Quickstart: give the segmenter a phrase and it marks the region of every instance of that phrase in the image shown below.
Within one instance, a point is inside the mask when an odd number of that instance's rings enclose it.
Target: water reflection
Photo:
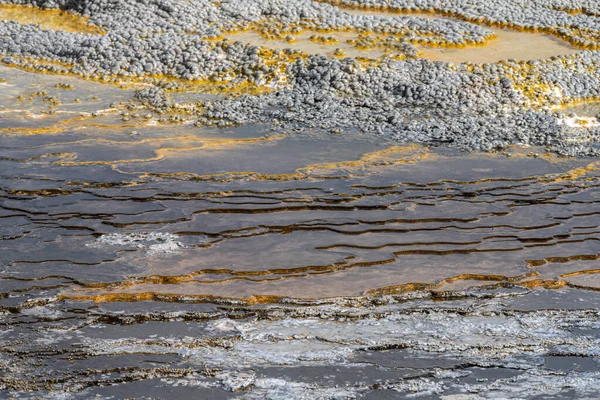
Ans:
[[[281,297],[312,298],[411,291],[425,288],[439,290],[493,283],[551,287],[566,285],[578,274],[592,275],[597,257],[596,227],[597,165],[587,160],[562,159],[551,156],[531,157],[532,149],[512,148],[510,162],[502,154],[461,154],[414,145],[401,145],[351,132],[335,135],[323,132],[292,133],[261,125],[227,129],[194,128],[189,125],[156,124],[153,117],[123,122],[117,109],[106,108],[106,99],[126,95],[126,91],[92,82],[73,81],[73,90],[63,91],[47,77],[31,80],[32,74],[6,69],[6,85],[17,91],[6,91],[2,123],[3,236],[2,275],[22,279],[42,279],[59,274],[79,283],[63,286],[62,297],[103,301],[175,296],[237,298],[275,300]],[[32,92],[34,87],[62,100],[52,114],[31,118],[44,101],[15,99],[15,94]],[[66,101],[78,95],[80,102]]]

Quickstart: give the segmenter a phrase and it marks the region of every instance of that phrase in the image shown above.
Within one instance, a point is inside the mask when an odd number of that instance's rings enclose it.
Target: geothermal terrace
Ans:
[[[276,121],[289,128],[304,126],[332,130],[356,128],[403,142],[440,144],[470,150],[494,150],[517,144],[545,146],[549,151],[564,155],[596,155],[597,121],[572,119],[562,108],[573,103],[595,101],[599,96],[597,40],[600,30],[595,1],[537,2],[522,10],[521,2],[505,1],[492,7],[469,1],[389,1],[321,3],[312,1],[231,1],[216,3],[196,1],[153,2],[47,1],[6,1],[2,9],[7,19],[0,25],[2,62],[7,65],[35,71],[75,75],[103,82],[133,81],[149,85],[134,97],[160,114],[176,114],[200,126],[225,126]],[[196,85],[233,96],[178,107],[170,98],[169,93]],[[453,53],[459,61],[468,61],[456,49],[468,47],[474,55],[489,42],[504,45],[506,49],[488,52],[487,57],[473,57],[473,63],[451,63]],[[36,17],[7,3],[24,4],[51,10],[62,9],[62,16]],[[528,48],[517,48],[513,44],[531,41]],[[318,47],[331,45],[330,57]],[[497,59],[513,51],[514,57]],[[252,45],[272,43],[270,48]],[[298,41],[305,45],[284,46]]]
[[[426,399],[467,400],[501,398],[596,399],[600,390],[600,268],[600,163],[600,2],[589,0],[322,0],[0,0],[0,398],[335,399]]]

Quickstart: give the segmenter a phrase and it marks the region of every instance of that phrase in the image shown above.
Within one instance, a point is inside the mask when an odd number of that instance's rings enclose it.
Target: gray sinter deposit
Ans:
[[[89,17],[89,22],[106,29],[105,35],[80,34],[42,29],[38,26],[6,21],[0,23],[1,48],[4,63],[107,80],[117,77],[168,76],[184,79],[226,82],[231,85],[247,83],[270,91],[259,96],[245,95],[213,101],[189,110],[199,125],[216,124],[220,125],[278,121],[290,126],[305,125],[333,130],[357,127],[365,131],[383,134],[401,141],[448,145],[471,150],[492,150],[515,144],[539,145],[563,155],[596,155],[599,130],[595,121],[581,126],[551,109],[565,103],[598,98],[600,84],[597,69],[600,55],[595,51],[526,62],[508,61],[493,64],[455,65],[418,58],[414,43],[449,46],[483,43],[494,36],[491,30],[468,22],[407,16],[356,15],[332,5],[308,1],[227,1],[216,4],[208,1],[37,1],[7,2],[67,10]],[[588,1],[552,2],[543,5],[531,4],[525,8],[519,2],[505,1],[492,7],[484,3],[423,1],[407,2],[384,3],[400,11],[435,11],[472,21],[521,29],[542,30],[563,38],[583,48],[595,48],[599,24],[595,15],[595,5]],[[265,35],[282,36],[306,29],[353,30],[395,38],[386,42],[393,52],[375,63],[364,65],[353,59],[333,59],[319,56],[303,57],[285,50],[266,56],[256,47],[237,42],[218,40],[222,33],[238,29],[251,29]],[[158,82],[156,88],[139,93],[138,98],[165,112],[171,107],[163,91],[178,84]],[[39,59],[63,63],[44,65]]]
[[[87,399],[91,398],[390,399],[410,398],[460,400],[511,398],[596,399],[599,393],[600,291],[600,162],[579,156],[597,155],[598,123],[589,107],[586,116],[557,112],[563,105],[599,98],[599,7],[594,1],[500,2],[446,1],[369,1],[380,12],[424,12],[440,16],[360,14],[358,1],[333,4],[304,1],[64,1],[1,1],[0,66],[0,398]],[[583,49],[580,53],[538,60],[456,65],[422,59],[421,47],[458,49],[490,42],[497,27],[543,32]],[[315,35],[357,34],[351,46],[376,48],[386,53],[377,60],[310,56],[295,50],[270,50],[224,39],[242,30],[291,43],[303,30]],[[26,7],[27,19],[11,3],[71,12],[46,14],[56,18],[77,18],[95,28],[76,33]],[[503,151],[460,154],[456,149]]]

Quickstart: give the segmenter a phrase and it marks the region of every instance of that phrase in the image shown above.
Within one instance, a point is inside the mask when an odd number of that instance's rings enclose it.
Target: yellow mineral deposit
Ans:
[[[354,32],[334,32],[325,34],[326,37],[331,37],[337,39],[337,42],[333,40],[318,40],[313,37],[320,34],[311,31],[304,31],[298,34],[294,35],[295,40],[291,42],[286,40],[268,39],[253,31],[243,31],[226,35],[230,40],[244,42],[252,45],[281,50],[288,49],[300,50],[306,54],[315,55],[326,55],[333,57],[337,48],[342,49],[349,58],[365,57],[377,59],[382,56],[384,52],[384,48],[358,49],[348,43],[349,40],[354,40],[359,36]]]
[[[24,24],[39,24],[43,29],[59,30],[76,33],[100,34],[105,33],[103,29],[97,26],[88,23],[87,18],[72,13],[54,9],[50,10],[46,10],[35,7],[8,5],[0,5],[0,20],[12,20]]]
[[[300,249],[290,249],[284,256],[297,252],[290,263],[273,254],[270,263],[261,263],[249,256],[255,239],[265,233],[244,228],[229,231],[224,237],[243,239],[244,243],[227,251],[222,243],[207,244],[187,252],[204,256],[172,260],[167,268],[161,260],[147,260],[148,275],[115,283],[100,282],[63,291],[63,297],[100,301],[125,301],[148,300],[180,301],[184,297],[212,299],[222,297],[242,299],[250,304],[276,302],[283,297],[316,298],[320,297],[392,294],[425,289],[441,293],[480,285],[495,286],[514,284],[530,287],[558,288],[565,285],[582,286],[595,278],[596,272],[585,261],[595,261],[598,256],[586,254],[575,233],[571,242],[572,255],[535,259],[536,248],[548,243],[523,242],[517,247],[504,246],[492,236],[467,241],[446,233],[447,223],[438,219],[411,213],[424,204],[406,204],[402,201],[383,208],[388,212],[395,209],[410,213],[403,218],[366,221],[364,228],[332,227],[327,229],[343,234],[344,241],[331,241],[318,230],[295,241]],[[291,136],[283,133],[242,138],[208,137],[193,135],[115,139],[120,129],[151,129],[152,123],[143,119],[126,124],[102,122],[86,116],[72,116],[37,127],[3,126],[0,135],[16,138],[38,135],[78,133],[85,129],[100,131],[105,135],[46,145],[48,153],[25,158],[21,161],[47,162],[60,167],[106,166],[123,174],[138,173],[141,179],[190,179],[196,182],[289,182],[325,179],[339,181],[380,174],[396,175],[411,168],[437,168],[451,160],[420,145],[390,145],[343,156],[339,151],[311,156],[309,152],[288,165],[275,163],[264,166],[255,162],[265,147],[269,147],[271,158],[279,152],[294,153],[285,147],[294,144]],[[365,62],[378,59],[392,51],[385,47],[385,36],[372,32],[333,31],[321,32],[297,29],[293,34],[265,36],[254,29],[227,33],[226,39],[261,46],[259,56],[267,63],[280,65],[282,74],[289,63],[308,54],[354,57]],[[541,59],[580,51],[559,38],[545,34],[492,28],[496,36],[484,45],[456,48],[418,46],[422,57],[454,63],[488,63],[511,58],[518,60]],[[565,170],[564,160],[542,154],[538,160],[567,172],[514,179],[498,177],[462,181],[448,180],[419,185],[414,190],[433,192],[441,184],[481,185],[502,180],[508,188],[539,182],[549,185],[566,185],[596,172],[595,162]],[[103,30],[88,23],[84,18],[63,11],[0,5],[0,18],[41,25],[45,28],[97,34]],[[341,196],[339,201],[326,206],[316,205],[311,197],[280,209],[270,209],[258,203],[252,206],[253,214],[270,214],[353,210],[344,203],[395,195],[405,189],[399,184],[390,184],[369,193]],[[267,91],[245,83],[228,86],[224,75],[224,82],[187,81],[178,90],[237,94]],[[515,85],[534,103],[548,94],[549,87],[519,82],[519,76],[529,67],[524,63],[513,67]],[[213,160],[214,169],[168,171],[170,164],[192,165],[198,159]],[[418,232],[431,229],[428,225],[441,223],[438,240],[423,242]],[[517,146],[507,149],[515,162],[533,158],[528,150]],[[236,160],[233,164],[249,168],[236,171],[220,168],[218,158]],[[287,234],[292,236],[308,230],[305,226],[290,224],[279,227]],[[49,83],[53,89],[67,92],[80,90],[75,83]],[[463,156],[466,163],[482,157],[493,161],[505,156],[499,154]],[[574,111],[595,113],[595,103],[572,105]],[[181,103],[172,112],[192,115],[197,109]],[[396,14],[360,10],[351,12],[363,15],[392,16]],[[91,147],[113,149],[98,157],[89,151]],[[397,232],[415,236],[414,241],[403,242]],[[233,262],[237,267],[213,268],[223,256],[222,265]],[[476,260],[466,269],[459,255]],[[169,76],[154,76],[155,80],[182,82]],[[228,213],[236,210],[211,208],[211,213]],[[302,52],[279,54],[277,49],[294,49]],[[458,219],[459,223],[476,223],[477,219]],[[424,18],[446,18],[423,14]],[[502,274],[497,273],[498,265],[503,265]],[[554,238],[556,247],[564,242]],[[103,113],[118,116],[115,110]]]
[[[573,54],[581,51],[563,40],[547,34],[517,31],[493,28],[497,38],[488,41],[484,46],[471,46],[459,49],[430,48],[425,46],[420,46],[422,56],[432,60],[450,62],[455,64],[467,62],[472,63],[493,63],[511,58],[520,61],[543,59],[560,55]]]
[[[450,62],[455,64],[464,63],[492,63],[507,59],[513,59],[520,61],[543,59],[554,56],[572,54],[582,51],[566,41],[550,34],[498,28],[491,28],[496,36],[483,45],[474,44],[459,48],[454,48],[444,45],[443,41],[437,42],[435,46],[429,45],[417,44],[421,56],[436,61]],[[273,37],[268,39],[253,31],[240,31],[225,35],[227,37],[254,45],[277,49],[291,49],[300,50],[308,54],[335,56],[335,48],[340,48],[346,56],[354,58],[363,57],[376,59],[384,55],[386,49],[383,43],[385,35],[373,35],[371,42],[374,46],[358,46],[354,45],[359,37],[359,32],[345,31],[333,31],[322,33],[311,31],[303,31],[294,35],[291,41],[289,37],[281,38]],[[435,19],[448,19],[441,16],[426,14],[399,14],[375,11],[344,9],[345,12],[361,15],[370,15],[390,18],[399,15],[408,15],[420,18]],[[386,50],[393,53],[393,49]]]

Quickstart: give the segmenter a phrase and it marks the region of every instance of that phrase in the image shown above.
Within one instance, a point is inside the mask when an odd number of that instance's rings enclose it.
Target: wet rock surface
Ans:
[[[505,398],[532,398],[536,396],[560,398],[595,398],[598,388],[598,311],[586,304],[576,310],[520,309],[517,304],[532,295],[526,291],[510,289],[503,291],[464,291],[452,301],[432,301],[426,293],[404,296],[352,299],[332,299],[320,304],[286,305],[259,307],[227,305],[133,303],[101,304],[49,300],[44,304],[18,306],[3,319],[10,329],[4,329],[2,393],[7,397],[21,392],[22,397],[53,398],[59,396],[69,398],[150,396],[183,398],[191,394],[220,398]],[[581,293],[564,289],[556,292],[538,291],[542,296],[575,302]]]
[[[1,396],[20,398],[184,398],[195,395],[210,398],[494,398],[555,397],[594,398],[600,385],[597,369],[600,298],[597,294],[598,166],[592,159],[558,158],[539,149],[514,147],[505,154],[470,154],[377,140],[361,132],[293,131],[262,125],[220,129],[159,121],[153,106],[131,101],[144,87],[131,81],[122,89],[68,77],[39,75],[3,67],[1,178],[0,328]]]
[[[600,389],[598,342],[600,338],[598,164],[596,160],[599,125],[593,111],[598,94],[596,5],[579,1],[517,7],[511,0],[493,7],[464,2],[342,2],[331,4],[307,1],[41,1],[0,1],[0,109],[0,398],[170,398],[377,399],[596,398]],[[497,27],[546,33],[580,48],[580,52],[541,59],[482,63],[450,63],[428,60],[424,48],[457,50],[493,41]],[[307,42],[332,49],[326,56],[310,55],[302,49],[259,47],[234,39],[247,34],[290,44],[308,35]]]

